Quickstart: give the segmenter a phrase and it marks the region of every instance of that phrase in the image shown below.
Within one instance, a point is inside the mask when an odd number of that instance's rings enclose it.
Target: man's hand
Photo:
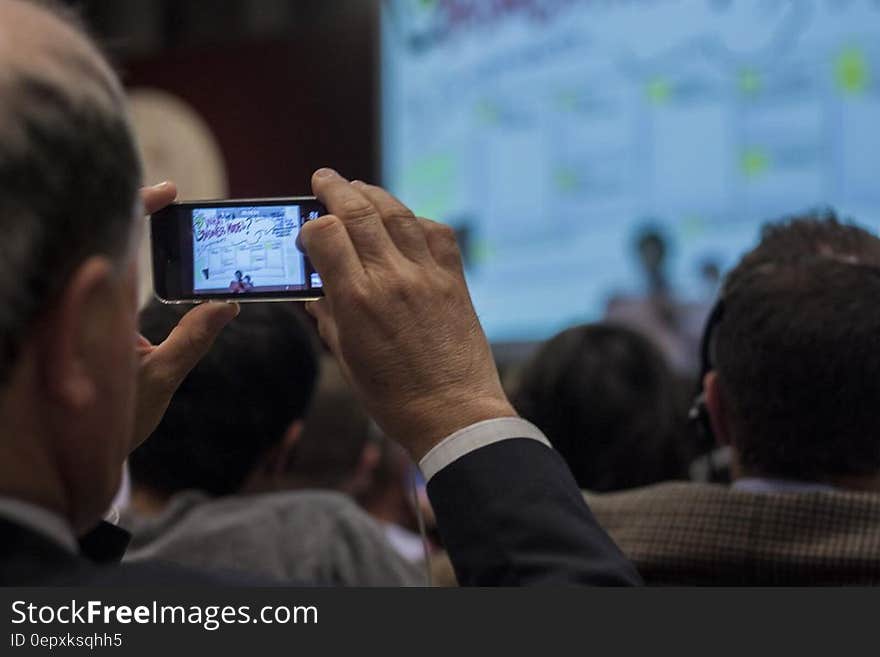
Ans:
[[[198,306],[184,316],[165,341],[155,347],[141,335],[137,335],[136,348],[140,360],[136,411],[132,450],[141,444],[155,429],[167,409],[172,396],[189,372],[209,350],[222,329],[238,315],[239,308],[236,304],[212,303]],[[141,190],[145,211],[149,214],[156,212],[175,200],[177,192],[176,187],[169,182]]]
[[[305,224],[301,241],[323,280],[326,298],[306,307],[319,322],[319,330],[375,418],[389,436],[401,443],[417,461],[443,438],[478,421],[516,415],[502,389],[492,355],[470,299],[454,234],[449,227],[419,218],[384,190],[358,182],[351,183],[326,168],[314,174],[312,188],[331,214]]]

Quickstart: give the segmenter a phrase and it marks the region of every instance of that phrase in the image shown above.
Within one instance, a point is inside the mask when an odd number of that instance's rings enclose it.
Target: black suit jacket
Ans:
[[[593,518],[566,464],[556,452],[531,439],[511,439],[478,449],[444,468],[432,478],[428,488],[440,530],[461,585],[627,585],[640,583],[639,575]],[[73,555],[39,533],[0,518],[0,585],[108,585],[112,586],[165,585],[206,586],[222,584],[247,584],[244,580],[218,579],[180,568],[158,564],[117,564],[127,544],[127,532],[104,523],[81,542],[81,555]]]
[[[438,528],[461,585],[633,585],[642,583],[638,573],[592,516],[567,465],[555,451],[532,439],[509,439],[475,450],[449,465],[435,475],[428,484],[428,493],[437,518]]]
[[[117,527],[103,523],[80,541],[80,555],[73,554],[42,534],[24,526],[0,518],[0,586],[80,586],[84,585],[107,586],[183,585],[192,586],[206,586],[230,583],[192,571],[163,564],[119,564],[129,541],[129,533]]]

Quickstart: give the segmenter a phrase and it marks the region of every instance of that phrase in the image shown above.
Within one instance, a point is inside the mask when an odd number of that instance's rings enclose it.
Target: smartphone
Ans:
[[[151,246],[155,296],[164,303],[195,303],[211,300],[234,300],[238,302],[313,300],[323,297],[321,278],[297,245],[297,238],[305,222],[326,214],[324,207],[313,197],[181,202],[175,203],[152,215],[150,219]]]

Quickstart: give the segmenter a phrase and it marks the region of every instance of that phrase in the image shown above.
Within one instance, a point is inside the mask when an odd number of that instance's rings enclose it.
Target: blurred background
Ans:
[[[321,163],[332,164],[350,175],[374,180],[378,178],[378,106],[379,62],[378,2],[359,0],[105,0],[74,1],[69,4],[83,8],[86,17],[113,56],[135,98],[135,111],[148,115],[138,127],[150,139],[143,145],[148,165],[173,167],[178,159],[184,162],[182,174],[192,177],[194,186],[205,173],[198,170],[200,164],[223,182],[221,193],[236,196],[268,196],[307,192],[311,172]],[[215,143],[223,175],[213,174],[219,163],[192,161],[189,150],[207,155],[206,139]],[[202,192],[180,179],[183,195],[192,197]],[[190,134],[199,121],[210,133]],[[145,90],[165,92],[166,96],[141,97]]]
[[[382,182],[420,213],[454,225],[464,249],[473,296],[485,328],[502,355],[522,356],[536,342],[573,323],[605,318],[636,327],[655,341],[680,373],[693,373],[700,330],[723,271],[756,240],[761,222],[785,215],[830,208],[873,228],[880,226],[880,120],[880,0],[643,0],[639,2],[597,2],[589,0],[89,0],[77,2],[117,62],[132,95],[133,110],[150,180],[174,178],[186,198],[271,196],[306,192],[311,171],[329,164],[349,177]]]

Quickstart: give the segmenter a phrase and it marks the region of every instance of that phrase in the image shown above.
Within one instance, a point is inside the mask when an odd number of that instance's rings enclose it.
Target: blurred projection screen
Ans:
[[[463,239],[474,300],[490,338],[497,341],[538,340],[572,322],[601,318],[612,295],[644,293],[644,285],[633,251],[633,238],[644,225],[658,226],[670,241],[669,283],[679,299],[700,301],[709,294],[700,273],[707,260],[726,268],[755,241],[762,221],[827,205],[875,229],[880,220],[880,0],[387,0],[383,6],[383,182],[419,213],[454,225]]]

